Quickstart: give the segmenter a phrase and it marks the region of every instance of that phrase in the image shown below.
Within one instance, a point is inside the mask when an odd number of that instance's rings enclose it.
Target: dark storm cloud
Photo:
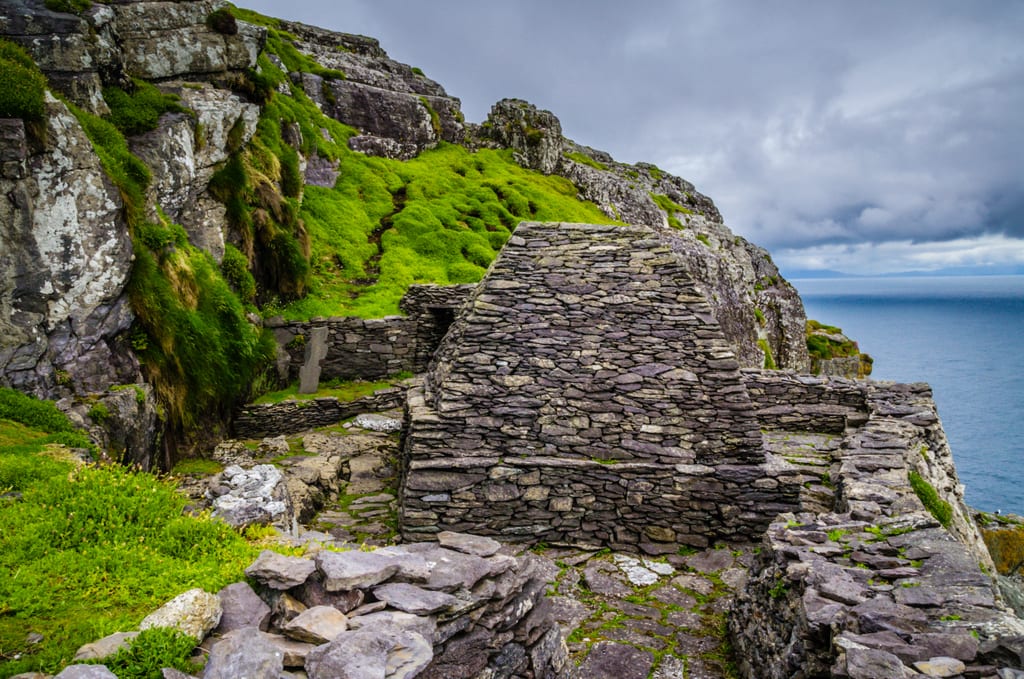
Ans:
[[[639,3],[530,0],[497,3],[463,0],[414,1],[382,0],[290,2],[263,0],[248,5],[269,14],[376,37],[394,58],[419,66],[462,100],[468,120],[482,121],[492,103],[505,96],[521,97],[557,113],[568,136],[629,162],[650,161],[689,179],[717,202],[731,227],[760,244],[783,253],[793,267],[827,251],[846,253],[847,270],[877,243],[885,243],[894,269],[906,264],[893,248],[929,261],[929,251],[944,260],[954,239],[962,252],[976,252],[987,243],[1024,262],[1024,141],[1024,3],[982,0],[968,3],[936,0],[885,2],[644,1]]]

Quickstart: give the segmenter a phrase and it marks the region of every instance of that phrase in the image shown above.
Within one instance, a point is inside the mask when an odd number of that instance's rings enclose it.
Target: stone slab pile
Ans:
[[[402,526],[406,539],[424,539],[442,528],[498,536],[506,540],[532,540],[597,545],[653,553],[676,550],[680,543],[704,547],[713,539],[757,538],[774,515],[794,506],[792,497],[778,488],[759,488],[765,456],[759,425],[736,360],[705,298],[698,292],[682,260],[650,229],[639,227],[522,223],[445,337],[421,387],[410,389]]]
[[[562,634],[553,617],[551,605],[543,597],[550,575],[545,560],[531,554],[511,557],[494,539],[446,532],[438,534],[438,542],[388,547],[370,551],[321,551],[312,556],[290,557],[266,550],[245,572],[257,585],[232,584],[215,596],[197,590],[189,595],[201,599],[206,613],[184,612],[179,618],[190,621],[198,616],[206,623],[199,633],[209,653],[202,679],[305,676],[314,679],[365,677],[451,679],[488,676],[552,678],[565,675],[568,657]],[[97,648],[114,645],[92,644],[92,659]]]

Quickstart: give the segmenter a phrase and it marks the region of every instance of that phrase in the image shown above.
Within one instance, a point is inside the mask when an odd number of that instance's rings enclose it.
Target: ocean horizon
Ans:
[[[871,379],[904,382],[927,382],[932,386],[934,397],[969,505],[983,511],[1024,514],[1024,312],[1024,275],[946,276],[791,279],[803,299],[808,318],[839,327],[875,360]]]

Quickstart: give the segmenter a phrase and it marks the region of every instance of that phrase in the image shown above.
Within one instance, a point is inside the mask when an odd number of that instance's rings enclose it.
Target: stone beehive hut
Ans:
[[[422,385],[409,392],[410,420],[402,485],[403,530],[407,539],[422,539],[441,529],[463,530],[514,540],[536,539],[668,552],[682,544],[704,545],[717,538],[760,536],[770,519],[793,502],[765,477],[763,439],[731,348],[681,260],[649,228],[525,222],[517,230],[444,339]]]

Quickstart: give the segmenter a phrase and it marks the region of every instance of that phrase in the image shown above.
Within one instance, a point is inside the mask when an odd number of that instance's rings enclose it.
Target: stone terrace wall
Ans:
[[[827,433],[843,433],[847,427],[863,425],[867,418],[867,382],[832,378],[781,371],[753,370],[747,369],[742,371],[743,380],[754,407],[757,419],[764,430],[797,430]]]
[[[402,526],[406,539],[424,539],[442,528],[506,538],[597,545],[656,553],[676,550],[679,544],[702,546],[717,538],[758,538],[777,512],[793,507],[792,498],[777,489],[759,487],[765,456],[758,424],[735,358],[705,299],[696,289],[682,261],[648,228],[526,223],[520,225],[442,343],[422,386],[410,389]]]
[[[795,676],[831,676],[858,679],[898,679],[920,672],[928,676],[996,677],[998,668],[1020,668],[1024,657],[1024,622],[1003,608],[993,585],[991,561],[974,524],[967,519],[962,492],[928,386],[870,382],[855,385],[864,395],[868,418],[864,425],[849,428],[832,470],[837,492],[835,512],[783,514],[769,527],[747,588],[731,612],[729,628],[744,676],[771,679]],[[942,527],[920,501],[907,480],[911,470],[921,475],[953,511],[947,528]],[[848,380],[823,380],[820,393],[853,394]],[[786,383],[792,376],[762,376],[761,381]]]
[[[371,319],[348,317],[316,318],[309,321],[288,321],[269,319],[266,324],[273,332],[278,345],[278,374],[283,382],[296,380],[305,359],[305,345],[315,327],[328,328],[327,354],[321,363],[321,379],[378,379],[406,371],[418,373],[425,370],[430,359],[455,315],[455,311],[471,293],[476,285],[439,286],[421,285],[411,287],[400,303],[401,310],[408,315]]]
[[[405,403],[406,391],[405,387],[394,387],[381,390],[370,395],[350,401],[341,401],[334,397],[322,397],[309,400],[292,400],[274,404],[246,405],[238,414],[233,424],[233,434],[238,439],[256,439],[273,436],[294,434],[334,424],[361,413],[382,411],[401,407]]]

